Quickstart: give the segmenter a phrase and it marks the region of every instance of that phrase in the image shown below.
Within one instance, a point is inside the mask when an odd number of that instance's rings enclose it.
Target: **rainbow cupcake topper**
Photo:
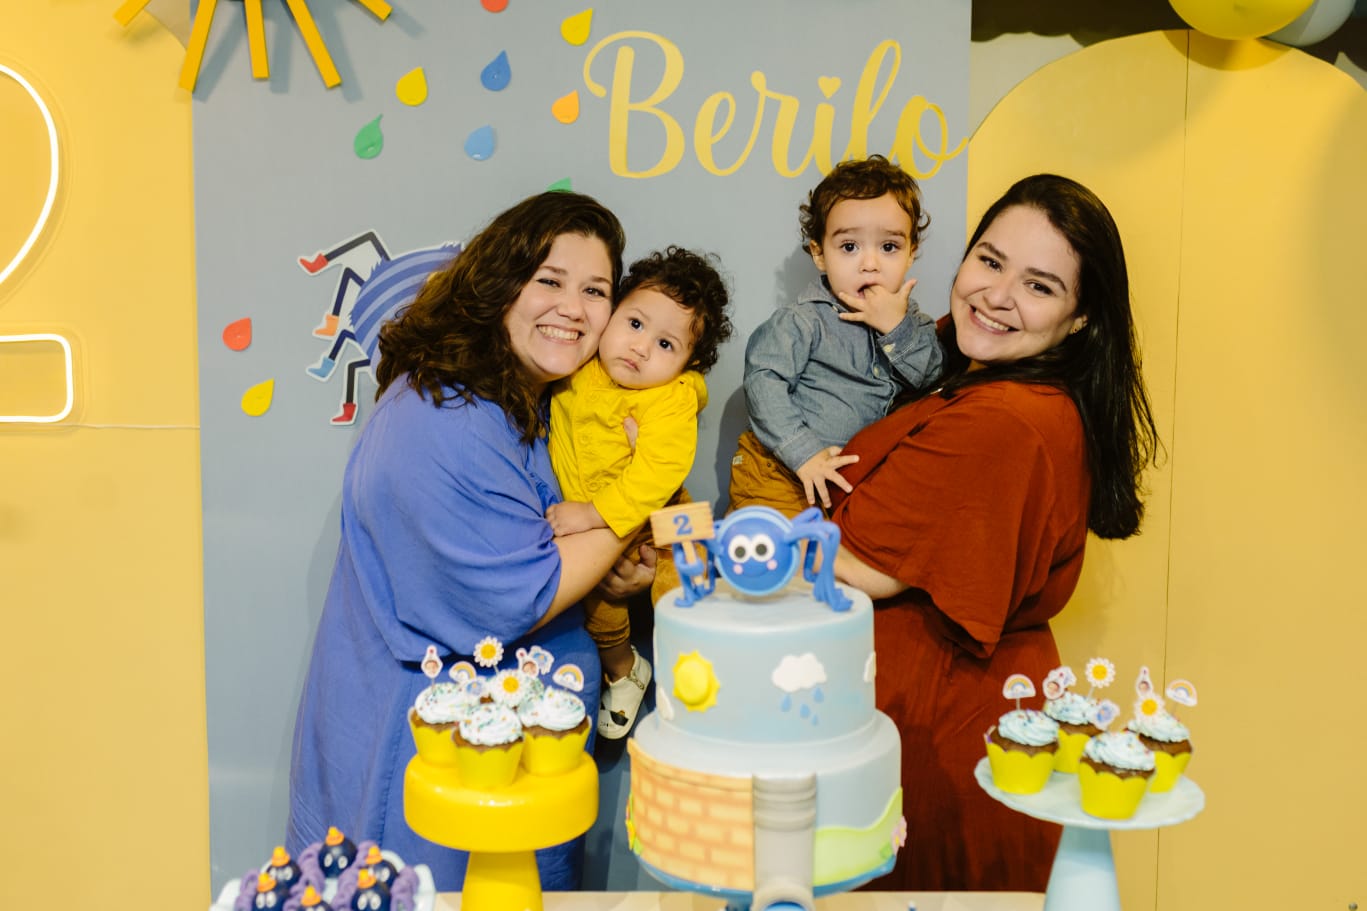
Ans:
[[[454,663],[448,671],[448,675],[452,680],[458,684],[465,684],[477,678],[478,674],[474,665],[467,661],[462,660]]]
[[[575,692],[582,692],[584,684],[584,675],[581,669],[575,664],[563,664],[554,673],[552,677],[553,682],[567,690]]]
[[[1069,666],[1064,665],[1050,671],[1043,682],[1043,692],[1046,699],[1054,700],[1059,698],[1071,687],[1077,683],[1076,675]]]
[[[1094,657],[1087,662],[1084,671],[1089,686],[1088,697],[1093,691],[1109,686],[1115,679],[1116,674],[1114,665],[1110,660],[1103,657]]]
[[[1180,705],[1188,707],[1193,707],[1197,705],[1197,694],[1196,689],[1192,683],[1184,679],[1177,679],[1168,684],[1165,691],[1168,698]]]
[[[1036,689],[1031,679],[1026,674],[1014,673],[1007,677],[1002,692],[1005,698],[1015,700],[1017,711],[1021,710],[1020,700],[1036,696]]]

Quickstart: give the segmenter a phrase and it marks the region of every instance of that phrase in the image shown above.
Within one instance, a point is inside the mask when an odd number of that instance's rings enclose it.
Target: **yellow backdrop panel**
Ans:
[[[5,18],[0,60],[32,80],[52,105],[59,132],[63,178],[56,211],[29,263],[0,287],[0,335],[49,330],[76,336],[78,382],[77,422],[111,427],[0,428],[0,601],[6,608],[0,675],[6,805],[0,830],[0,856],[24,859],[0,891],[14,907],[76,906],[175,909],[206,907],[209,895],[195,326],[189,98],[176,96],[174,80],[184,49],[150,19],[124,33],[112,19],[115,0],[40,0]],[[7,261],[35,218],[47,172],[42,123],[14,84],[0,78],[0,112],[9,126],[1,165],[30,186],[0,205],[0,263]],[[50,389],[38,389],[33,399],[51,405]]]
[[[1301,52],[1264,42],[1232,44],[1177,30],[1101,43],[1043,68],[1006,97],[978,130],[970,149],[970,223],[1014,178],[1043,169],[1068,174],[1091,186],[1110,205],[1124,235],[1145,355],[1145,372],[1169,459],[1153,476],[1143,535],[1123,543],[1092,542],[1080,590],[1057,626],[1063,658],[1077,666],[1096,653],[1115,659],[1120,676],[1110,695],[1128,711],[1136,668],[1147,663],[1157,679],[1190,678],[1200,690],[1201,705],[1184,711],[1199,749],[1190,771],[1207,793],[1208,809],[1195,821],[1154,834],[1130,833],[1114,838],[1124,907],[1178,911],[1230,906],[1338,907],[1364,895],[1364,784],[1355,762],[1367,741],[1335,694],[1356,703],[1354,651],[1367,635],[1367,582],[1353,572],[1365,500],[1359,467],[1367,461],[1363,362],[1367,318],[1349,281],[1367,202],[1367,113],[1361,88],[1343,73]],[[1334,730],[1336,742],[1300,774],[1269,744],[1284,721],[1290,730]]]

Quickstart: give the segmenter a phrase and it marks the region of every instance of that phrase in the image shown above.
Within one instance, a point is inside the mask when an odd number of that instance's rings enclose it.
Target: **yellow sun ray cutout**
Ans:
[[[301,36],[326,87],[333,88],[341,83],[341,79],[309,9],[307,0],[284,0],[299,29]],[[196,85],[218,0],[200,0],[194,18],[178,83],[180,87],[192,93]],[[269,78],[262,0],[244,0],[243,5],[252,75],[256,79]],[[126,28],[136,15],[147,7],[153,0],[126,0],[114,11],[114,18]],[[353,0],[381,20],[386,20],[393,8],[384,0]]]

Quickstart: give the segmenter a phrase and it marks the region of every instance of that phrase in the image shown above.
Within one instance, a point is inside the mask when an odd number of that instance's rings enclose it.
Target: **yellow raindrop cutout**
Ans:
[[[561,22],[561,35],[567,43],[576,46],[584,44],[589,36],[593,11],[591,7],[579,13],[569,17]]]
[[[398,80],[395,87],[396,95],[401,102],[410,106],[416,106],[422,104],[428,97],[428,88],[423,67],[417,67],[407,73]]]
[[[355,153],[360,159],[373,159],[379,155],[383,147],[383,135],[380,128],[381,115],[361,128],[355,136],[353,145]]]
[[[272,404],[274,380],[270,379],[257,384],[248,389],[243,395],[241,401],[241,408],[248,416],[257,417],[267,412]]]
[[[558,99],[551,105],[551,111],[556,120],[565,124],[574,123],[579,117],[579,97],[576,89]]]

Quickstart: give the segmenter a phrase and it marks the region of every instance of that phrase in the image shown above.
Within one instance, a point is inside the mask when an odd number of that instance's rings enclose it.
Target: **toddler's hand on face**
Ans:
[[[608,526],[592,503],[568,501],[562,503],[552,504],[547,510],[546,517],[556,537]]]
[[[839,472],[840,468],[858,461],[859,455],[842,455],[840,447],[832,446],[820,451],[800,466],[796,472],[803,485],[808,505],[816,505],[818,497],[823,508],[828,510],[831,506],[827,483],[833,483],[847,493],[852,491],[852,486]]]
[[[866,289],[863,296],[847,292],[840,292],[839,298],[850,310],[839,314],[843,321],[864,323],[881,334],[889,333],[901,323],[909,309],[909,296],[916,283],[915,278],[907,280],[897,291],[890,291],[880,286],[872,286]]]

